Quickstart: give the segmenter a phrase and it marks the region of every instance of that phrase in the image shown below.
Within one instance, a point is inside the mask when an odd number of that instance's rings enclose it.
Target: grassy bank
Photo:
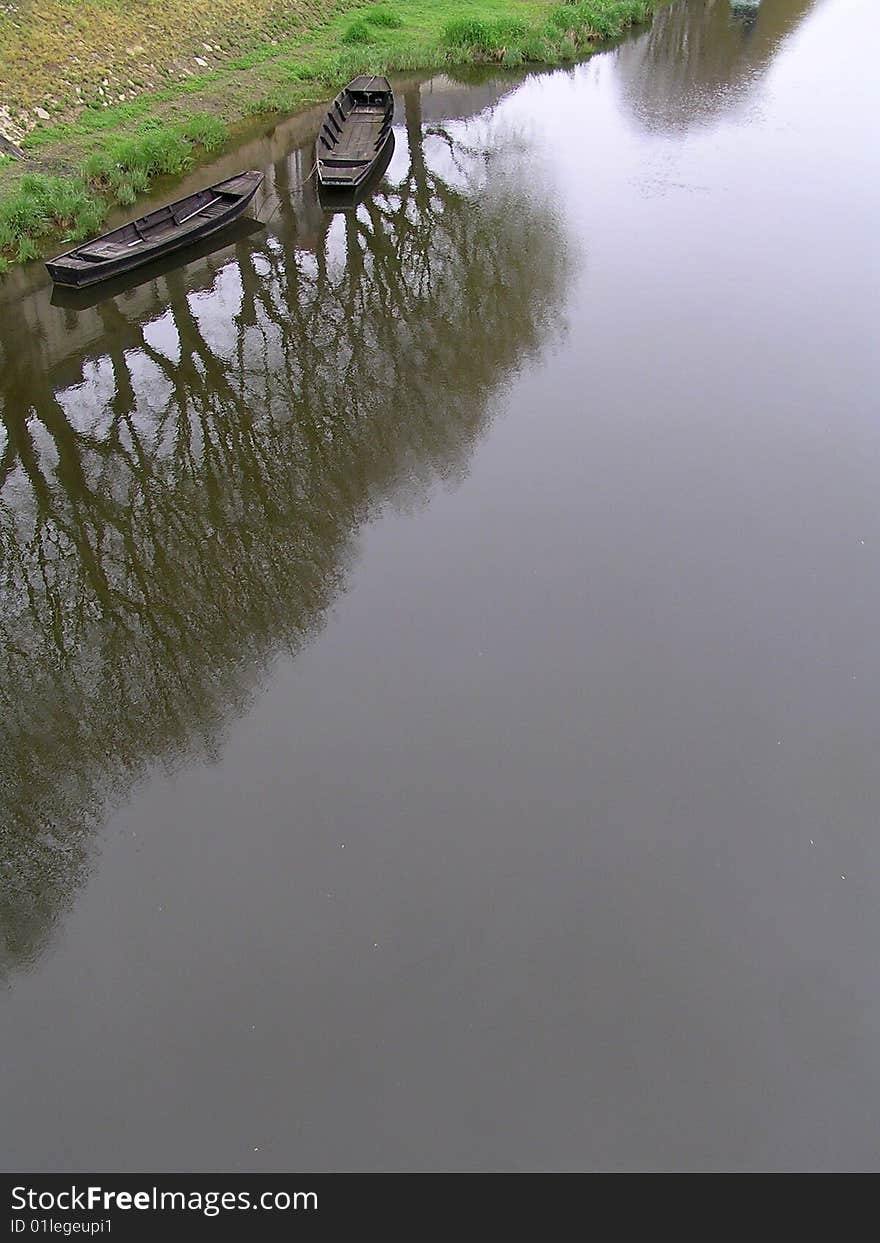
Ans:
[[[645,20],[661,0],[386,0],[380,4],[363,0],[215,0],[209,6],[194,0],[10,0],[0,6],[0,128],[26,151],[27,163],[0,156],[0,269],[38,257],[48,243],[79,240],[96,232],[113,204],[132,204],[155,176],[182,173],[205,154],[226,143],[229,127],[253,114],[289,111],[320,98],[356,74],[441,68],[468,63],[495,62],[512,68],[527,63],[561,64],[585,55],[598,40],[617,36],[633,23]]]

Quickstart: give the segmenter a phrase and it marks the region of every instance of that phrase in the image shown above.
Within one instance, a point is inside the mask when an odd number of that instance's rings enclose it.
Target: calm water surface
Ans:
[[[2,565],[0,1167],[8,1169],[549,1169],[876,1168],[880,1146],[880,422],[878,408],[877,6],[870,0],[679,0],[633,38],[574,69],[530,76],[399,82],[395,154],[381,187],[356,213],[325,215],[309,182],[314,116],[278,126],[217,166],[266,165],[265,228],[92,306],[53,306],[38,274],[0,284],[0,533]]]

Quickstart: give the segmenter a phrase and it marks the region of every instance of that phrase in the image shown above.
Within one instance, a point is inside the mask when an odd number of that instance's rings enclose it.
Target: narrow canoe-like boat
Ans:
[[[130,272],[82,287],[54,284],[49,304],[55,307],[78,311],[90,309],[108,299],[129,293],[145,284],[159,280],[185,267],[191,267],[194,288],[204,288],[205,267],[200,265],[200,261],[210,256],[220,256],[225,252],[252,239],[265,228],[264,223],[244,215],[216,233],[143,265]]]
[[[386,77],[359,76],[347,85],[333,101],[321,126],[316,145],[316,168],[318,183],[324,189],[350,190],[363,183],[380,160],[391,138],[394,101],[391,87]]]
[[[208,237],[240,217],[251,202],[263,179],[262,171],[250,170],[206,188],[124,225],[57,257],[45,265],[56,284],[78,288],[118,276],[180,248]]]

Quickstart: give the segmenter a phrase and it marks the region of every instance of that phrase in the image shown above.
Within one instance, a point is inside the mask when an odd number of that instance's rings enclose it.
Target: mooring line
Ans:
[[[285,200],[278,194],[278,201],[273,211],[267,220],[263,221],[264,227],[268,227],[278,213],[282,205]],[[316,159],[309,173],[298,185],[305,186],[311,179],[317,168],[317,161]]]

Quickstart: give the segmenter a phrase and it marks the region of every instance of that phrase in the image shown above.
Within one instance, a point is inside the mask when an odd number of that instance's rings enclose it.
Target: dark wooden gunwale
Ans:
[[[220,230],[240,217],[252,201],[263,179],[263,174],[255,169],[214,184],[125,224],[48,261],[46,266],[54,282],[69,287],[80,288],[124,274],[180,248],[196,243]]]

